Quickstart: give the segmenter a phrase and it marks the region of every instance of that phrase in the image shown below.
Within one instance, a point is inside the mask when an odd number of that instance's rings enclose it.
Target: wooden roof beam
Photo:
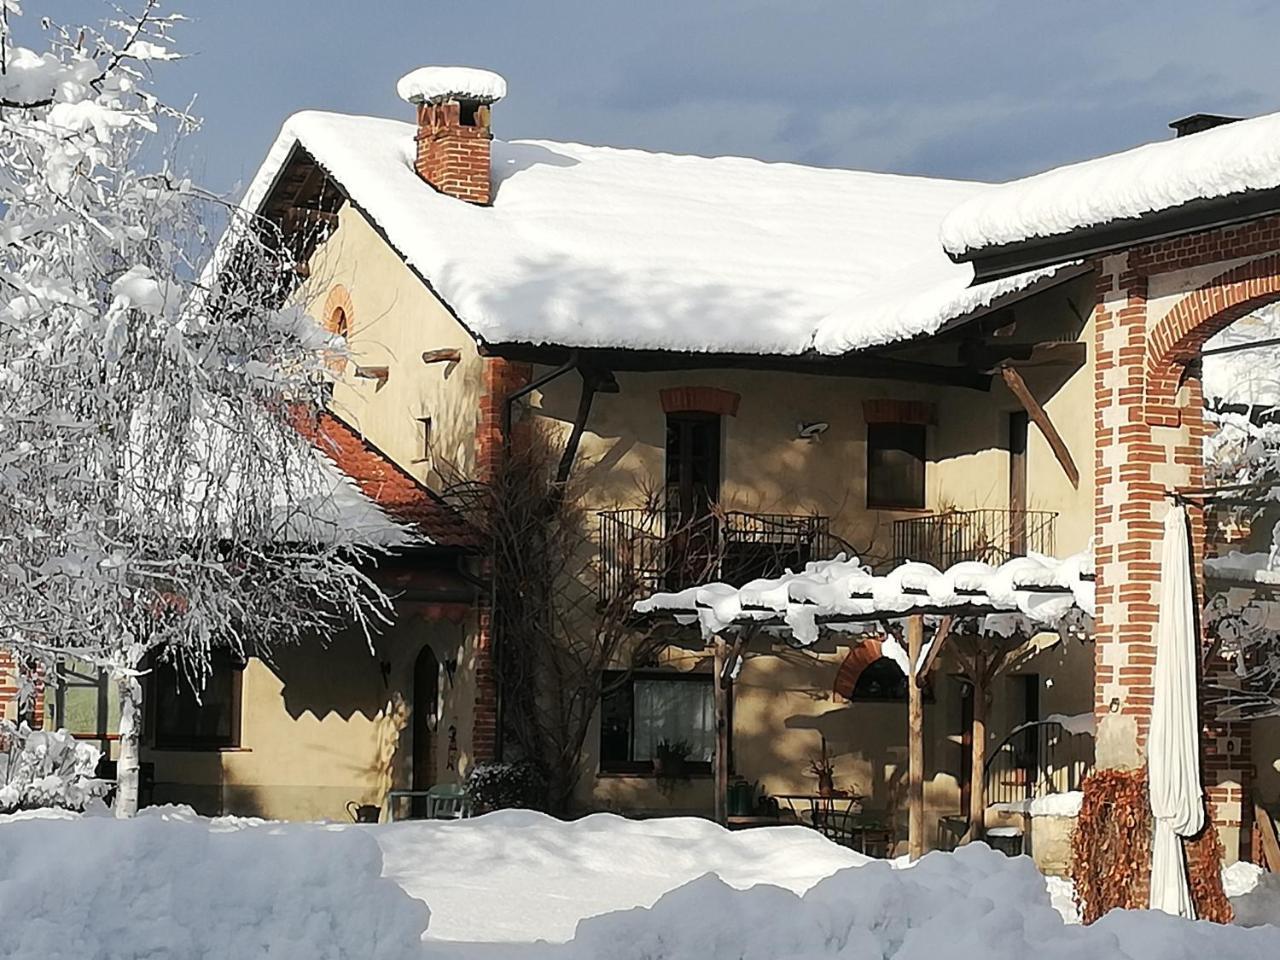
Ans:
[[[1079,471],[1072,457],[1069,449],[1054,425],[1047,412],[1032,394],[1021,374],[1011,366],[1003,365],[999,370],[1005,383],[1026,411],[1030,420],[1039,428],[1074,488],[1079,488]]]

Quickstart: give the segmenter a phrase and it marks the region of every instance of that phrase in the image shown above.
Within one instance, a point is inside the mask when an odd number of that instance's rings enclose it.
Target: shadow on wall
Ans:
[[[331,713],[348,720],[357,713],[372,721],[385,709],[391,694],[390,669],[384,673],[383,662],[372,653],[364,637],[350,632],[334,634],[327,645],[303,644],[276,650],[268,667],[281,682],[284,707],[289,716],[295,720],[308,712],[321,719]]]

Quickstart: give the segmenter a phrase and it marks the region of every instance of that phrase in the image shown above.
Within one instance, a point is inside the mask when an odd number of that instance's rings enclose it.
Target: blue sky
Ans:
[[[1280,5],[1253,0],[1046,3],[1024,0],[580,0],[490,0],[484,3],[432,0],[169,0],[168,7],[193,18],[178,35],[187,62],[158,68],[158,87],[173,102],[197,96],[195,110],[205,118],[194,171],[213,189],[230,190],[250,177],[286,115],[298,109],[317,108],[409,118],[411,110],[394,96],[395,79],[412,67],[432,63],[483,65],[507,76],[510,94],[494,111],[495,134],[503,138],[548,138],[715,155],[728,153],[825,165],[964,178],[1004,179],[1169,135],[1168,120],[1195,111],[1253,114],[1280,110],[1280,59],[1275,53]],[[108,8],[98,0],[24,0],[27,22],[44,13],[72,22],[100,19]]]

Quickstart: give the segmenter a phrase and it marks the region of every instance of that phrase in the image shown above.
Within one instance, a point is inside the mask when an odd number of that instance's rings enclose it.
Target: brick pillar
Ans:
[[[0,647],[0,719],[14,721],[18,720],[18,668],[16,660],[11,651]]]
[[[1099,723],[1097,761],[1100,767],[1127,769],[1144,765],[1143,749],[1152,703],[1152,675],[1155,659],[1153,630],[1158,616],[1154,590],[1159,578],[1159,544],[1167,502],[1163,497],[1163,477],[1157,475],[1167,459],[1167,448],[1144,417],[1147,280],[1129,270],[1125,254],[1104,259],[1099,266],[1094,314],[1095,380],[1095,528],[1097,591],[1095,666],[1095,708]]]
[[[492,483],[499,474],[505,450],[503,427],[508,398],[516,390],[529,383],[532,373],[530,366],[496,358],[486,358],[484,362],[483,383],[476,433],[476,476],[481,482]],[[483,597],[479,611],[475,643],[476,697],[474,706],[472,751],[477,762],[493,761],[499,756],[499,696],[495,657],[498,638],[494,636],[492,614],[488,597]],[[492,562],[486,559],[482,573],[486,579],[492,576]]]

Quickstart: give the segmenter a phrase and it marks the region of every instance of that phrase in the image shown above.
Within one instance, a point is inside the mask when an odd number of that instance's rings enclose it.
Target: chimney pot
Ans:
[[[490,163],[491,130],[490,125],[491,105],[506,94],[506,81],[496,73],[470,67],[422,67],[403,76],[397,85],[397,91],[402,98],[416,105],[417,124],[415,169],[424,180],[439,192],[480,205],[488,205],[492,199],[492,179]]]

